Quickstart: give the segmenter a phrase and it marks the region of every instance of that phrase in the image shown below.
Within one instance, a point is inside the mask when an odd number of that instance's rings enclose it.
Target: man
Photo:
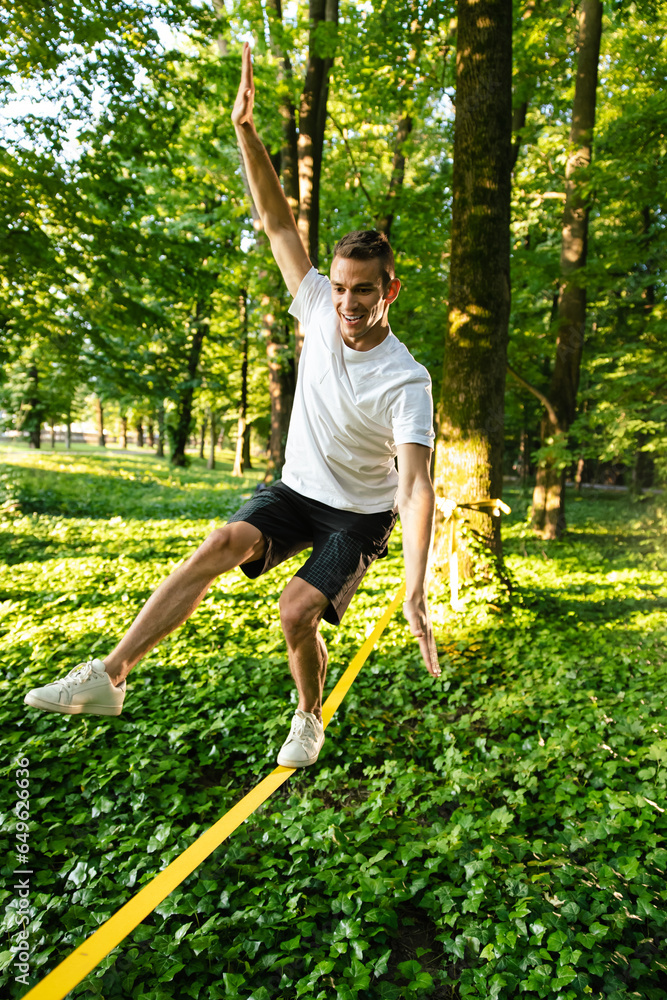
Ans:
[[[404,611],[430,674],[440,674],[426,603],[425,578],[432,531],[434,498],[429,471],[433,438],[430,378],[389,329],[388,311],[400,290],[389,243],[373,231],[348,234],[335,248],[330,281],[314,270],[300,240],[293,216],[252,119],[254,91],[250,46],[244,45],[241,83],[232,114],[252,194],[275,258],[294,300],[290,311],[301,321],[305,335],[282,481],[255,496],[217,530],[152,595],[120,643],[104,660],[93,659],[74,668],[66,677],[25,695],[28,706],[64,713],[121,714],[128,672],[146,653],[192,614],[218,575],[238,566],[252,579],[309,546],[313,552],[281,594],[279,611],[299,701],[289,734],[278,756],[278,763],[293,768],[315,763],[324,740],[321,711],[328,652],[318,629],[322,618],[337,625],[372,560],[384,555],[398,506],[402,520],[407,594]]]

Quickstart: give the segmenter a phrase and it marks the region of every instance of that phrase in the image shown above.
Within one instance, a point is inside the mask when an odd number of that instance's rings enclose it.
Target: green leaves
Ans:
[[[425,996],[447,991],[478,998],[612,996],[620,981],[650,997],[661,988],[660,943],[664,935],[666,718],[662,556],[654,549],[662,530],[661,508],[614,499],[571,502],[572,534],[550,547],[526,537],[519,517],[509,521],[504,545],[518,587],[507,615],[464,619],[435,604],[443,679],[435,683],[425,675],[416,646],[400,616],[393,621],[331,724],[318,766],[295,775],[153,912],[76,992],[109,998],[190,996],[274,1000]],[[103,455],[90,448],[52,456],[5,449],[20,496],[38,501],[38,481],[51,491],[47,511],[6,516],[0,527],[4,563],[0,571],[0,651],[3,663],[2,730],[7,759],[30,758],[32,903],[38,919],[32,938],[35,976],[42,976],[201,834],[270,769],[289,722],[292,691],[277,614],[277,599],[299,560],[252,584],[238,572],[217,581],[191,620],[140,663],[129,678],[126,708],[118,720],[25,713],[23,691],[116,642],[156,584],[211,530],[213,506],[229,511],[252,485],[192,469],[172,476],[150,456]],[[401,578],[400,536],[394,536],[389,557],[373,566],[340,629],[324,628],[330,656],[329,690]],[[94,502],[114,518],[53,515],[68,501]],[[0,971],[2,994],[20,1000],[10,961]],[[16,912],[8,895],[6,929],[15,928]],[[17,818],[6,809],[5,829],[12,839]],[[140,498],[154,496],[156,519]]]
[[[402,976],[409,981],[406,989],[412,992],[427,989],[433,986],[433,980],[430,974],[422,971],[421,964],[415,960],[399,963],[398,969]]]

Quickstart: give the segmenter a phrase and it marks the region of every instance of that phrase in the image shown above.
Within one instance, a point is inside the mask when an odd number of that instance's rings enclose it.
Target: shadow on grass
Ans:
[[[62,559],[89,559],[94,556],[110,561],[122,555],[137,562],[164,561],[175,559],[185,559],[205,539],[207,532],[203,530],[199,542],[195,539],[178,535],[156,538],[154,544],[143,539],[144,544],[129,545],[126,536],[120,536],[116,539],[107,537],[93,544],[83,538],[62,541],[52,538],[14,534],[8,531],[0,532],[0,559],[9,566],[25,563],[45,563]],[[107,568],[104,576],[112,579]]]
[[[644,597],[614,597],[614,586],[597,583],[565,592],[549,588],[523,588],[516,593],[522,605],[538,609],[551,619],[558,618],[575,618],[581,621],[593,621],[599,624],[605,621],[612,622],[620,622],[631,618],[638,614],[649,614],[667,609],[667,599],[654,594]],[[609,595],[593,599],[584,595],[593,592],[597,593],[602,592]]]

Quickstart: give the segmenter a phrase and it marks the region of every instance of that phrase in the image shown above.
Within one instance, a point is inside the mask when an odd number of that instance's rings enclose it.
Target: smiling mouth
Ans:
[[[362,319],[362,315],[352,315],[340,314],[346,323],[350,324],[354,324],[358,322]]]

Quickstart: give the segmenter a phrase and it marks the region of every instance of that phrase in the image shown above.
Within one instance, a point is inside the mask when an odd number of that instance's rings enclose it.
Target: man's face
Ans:
[[[333,303],[339,319],[341,334],[346,344],[353,349],[364,351],[375,347],[385,339],[389,331],[386,319],[389,304],[395,300],[400,286],[398,279],[393,279],[385,292],[382,277],[382,265],[380,259],[362,260],[335,257],[332,263],[330,273]]]

